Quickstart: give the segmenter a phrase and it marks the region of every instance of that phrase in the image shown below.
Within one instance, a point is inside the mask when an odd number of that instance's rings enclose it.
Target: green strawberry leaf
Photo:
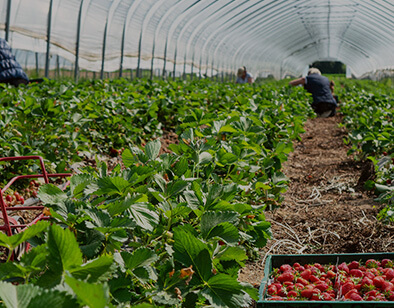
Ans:
[[[158,140],[151,141],[146,144],[145,148],[145,152],[149,160],[155,160],[159,154],[161,146],[161,144],[160,140],[156,139]]]
[[[40,200],[45,204],[59,205],[63,205],[64,203],[68,198],[67,194],[61,190],[61,189],[56,186],[52,184],[45,184],[40,187],[38,192],[37,195]]]
[[[70,270],[79,266],[82,264],[82,254],[77,241],[74,234],[68,229],[63,229],[57,225],[51,225],[48,234],[47,243],[50,255],[50,260],[52,264],[51,269],[59,272],[67,270]]]
[[[207,298],[211,305],[216,308],[230,308],[249,307],[251,300],[249,296],[244,296],[246,295],[243,291],[243,289],[239,282],[234,278],[228,275],[222,274],[217,274],[209,279],[206,283],[205,288],[201,291],[203,296]]]
[[[111,256],[102,256],[98,258],[90,261],[89,261],[81,266],[70,270],[71,275],[75,278],[81,280],[92,283],[101,282],[107,281],[110,277],[112,273],[115,269],[113,257]]]
[[[81,281],[69,276],[65,276],[65,281],[71,288],[74,292],[79,300],[83,303],[89,307],[100,308],[104,308],[109,306],[110,300],[109,288],[106,283],[102,284],[94,284],[87,282]]]
[[[121,255],[124,261],[124,265],[126,269],[133,270],[139,267],[148,266],[149,266],[158,259],[158,257],[153,250],[146,248],[142,247],[135,250],[131,253],[125,251],[121,252]]]
[[[239,232],[236,226],[228,222],[224,222],[219,224],[211,229],[208,233],[206,237],[207,240],[212,238],[219,237],[226,241],[228,243],[234,245],[238,243],[239,239]]]
[[[202,281],[206,281],[211,276],[212,272],[212,260],[207,244],[198,239],[193,235],[181,227],[174,228],[174,258],[186,267],[193,266],[193,269]]]
[[[19,233],[15,234],[11,236],[8,236],[2,232],[0,232],[0,246],[6,247],[7,248],[11,250],[14,250],[17,246],[41,233],[48,228],[49,224],[49,222],[45,221],[40,221],[35,224],[31,225],[30,227]]]
[[[210,231],[216,226],[221,223],[225,222],[229,222],[235,224],[237,224],[239,215],[237,212],[227,211],[216,211],[218,212],[211,211],[207,211],[202,215],[201,220],[201,230],[202,236],[203,238],[207,238]]]

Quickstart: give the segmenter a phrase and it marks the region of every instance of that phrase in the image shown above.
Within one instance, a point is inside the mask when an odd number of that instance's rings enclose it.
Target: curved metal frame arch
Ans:
[[[115,12],[116,8],[119,4],[122,1],[120,0],[114,0],[110,7],[110,8],[107,15],[106,22],[104,30],[103,44],[102,51],[102,62],[100,75],[100,79],[103,79],[104,77],[105,54],[106,48],[106,44],[108,29],[108,25],[111,25],[112,19]]]
[[[179,34],[176,38],[175,41],[175,45],[173,69],[173,78],[175,81],[176,66],[176,62],[178,46],[179,38],[185,32],[187,27],[186,25],[188,25],[194,21],[194,19],[198,18],[199,14],[203,13],[206,9],[209,9],[213,4],[214,6],[215,2],[211,2],[209,5],[205,6],[203,6],[205,7],[194,14],[193,14],[192,18],[191,18],[187,20],[185,26],[184,24]],[[206,20],[204,20],[204,23],[206,23]]]
[[[178,26],[180,21],[184,20],[183,19],[183,15],[191,9],[196,5],[199,4],[200,1],[194,1],[194,3],[190,5],[179,14],[176,19],[171,25],[168,32],[167,33],[165,46],[164,55],[163,74],[163,79],[165,76],[166,69],[167,53],[169,37],[173,35],[173,33]]]

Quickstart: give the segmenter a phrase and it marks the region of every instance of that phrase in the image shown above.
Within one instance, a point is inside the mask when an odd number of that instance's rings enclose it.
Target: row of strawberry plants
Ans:
[[[86,152],[104,155],[113,154],[130,145],[141,146],[153,138],[161,137],[163,130],[174,131],[188,115],[190,109],[202,109],[208,118],[215,118],[218,112],[230,112],[237,103],[241,105],[258,96],[257,100],[283,100],[283,89],[278,90],[275,84],[257,88],[237,87],[231,84],[221,85],[206,81],[187,83],[183,82],[137,81],[130,83],[123,79],[110,81],[88,81],[78,84],[66,82],[47,81],[41,84],[17,88],[7,87],[1,84],[0,99],[0,156],[40,155],[50,162],[53,171],[63,172],[69,163],[84,160]],[[17,171],[14,166],[23,168],[17,164],[12,166],[8,164],[4,171],[9,175]],[[32,166],[34,172],[39,166]]]
[[[378,217],[385,221],[394,221],[394,114],[393,110],[394,106],[393,97],[394,92],[392,88],[386,87],[363,89],[368,82],[361,83],[357,82],[353,83],[347,82],[347,86],[342,89],[341,95],[344,101],[341,107],[341,111],[344,115],[343,123],[349,132],[348,141],[352,146],[348,154],[353,154],[359,159],[364,160],[368,159],[372,161],[375,167],[375,178],[370,180],[366,184],[366,188],[374,190],[378,196],[377,200],[387,205],[381,212]]]
[[[220,99],[207,101],[211,94],[192,99],[190,94],[187,110],[179,104],[166,111],[168,115],[173,115],[180,125],[173,128],[179,133],[179,144],[170,146],[173,153],[159,155],[161,145],[158,140],[149,141],[144,148],[132,143],[126,144],[122,156],[123,164],[108,172],[107,164],[97,162],[98,168],[85,167],[72,177],[69,190],[64,192],[52,184],[41,186],[38,196],[50,210],[52,225],[40,223],[19,234],[9,237],[1,236],[0,244],[11,250],[23,241],[31,239],[34,248],[18,262],[7,262],[0,265],[0,276],[3,281],[0,295],[9,308],[21,303],[37,303],[43,298],[61,302],[65,306],[76,305],[100,307],[107,305],[123,306],[132,303],[152,303],[158,306],[203,306],[208,303],[214,307],[234,307],[247,306],[251,298],[257,299],[256,289],[237,281],[238,271],[259,247],[263,247],[270,235],[270,224],[265,221],[263,209],[277,205],[281,200],[280,194],[286,189],[287,180],[281,172],[281,164],[292,149],[291,140],[302,134],[302,123],[310,111],[301,92],[296,90],[287,97],[280,91],[228,85],[226,91],[220,90]],[[89,131],[89,124],[95,124],[78,117]],[[67,94],[72,97],[70,107],[75,103],[76,95]],[[163,99],[167,102],[176,100],[171,96]],[[206,109],[197,107],[205,104],[211,107]],[[227,92],[232,98],[222,99]],[[114,114],[121,117],[121,112],[117,109]],[[235,91],[244,94],[235,96]],[[217,88],[212,96],[218,95]]]

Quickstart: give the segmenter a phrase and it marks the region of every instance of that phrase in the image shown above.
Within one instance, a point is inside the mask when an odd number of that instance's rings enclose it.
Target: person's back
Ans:
[[[331,91],[330,88],[330,82],[328,78],[324,76],[317,74],[311,74],[305,77],[306,81],[304,86],[306,90],[312,94],[313,102],[314,104],[323,102],[336,104]]]
[[[330,82],[328,78],[321,75],[321,71],[315,68],[310,68],[306,77],[302,77],[291,81],[288,83],[292,86],[303,85],[308,92],[312,94],[313,102],[311,106],[319,117],[325,117],[334,116],[336,112],[337,103],[332,94],[330,86]]]
[[[29,79],[19,63],[16,60],[12,53],[11,49],[6,40],[0,38],[0,83],[8,83],[17,86],[20,84],[27,84],[29,81]]]

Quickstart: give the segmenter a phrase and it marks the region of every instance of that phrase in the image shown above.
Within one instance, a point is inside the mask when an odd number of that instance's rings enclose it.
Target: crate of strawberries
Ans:
[[[264,278],[260,287],[260,298],[258,302],[258,307],[365,307],[394,307],[394,253],[364,253],[361,254],[290,255],[269,255],[266,260],[264,274]]]

